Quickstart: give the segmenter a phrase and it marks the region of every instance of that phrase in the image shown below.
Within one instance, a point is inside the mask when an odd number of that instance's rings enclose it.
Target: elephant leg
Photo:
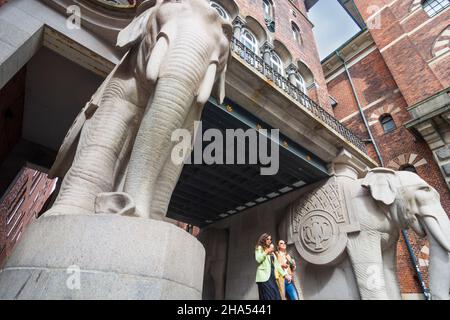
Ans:
[[[388,294],[390,300],[401,300],[401,293],[398,281],[397,274],[397,241],[393,241],[395,242],[385,249],[382,254],[383,258],[384,272],[386,287]]]
[[[347,249],[352,265],[356,279],[361,299],[366,300],[387,300],[388,296],[385,282],[381,249],[381,237],[378,231],[363,231],[358,234],[350,234],[348,240]]]
[[[172,133],[176,130],[181,128],[192,105],[193,101],[193,96],[184,98],[175,97],[169,89],[171,85],[165,83],[160,79],[159,84],[155,92],[155,97],[152,106],[146,111],[137,134],[130,160],[127,175],[125,180],[124,191],[132,197],[136,204],[136,214],[141,217],[149,218],[151,214],[151,207],[152,199],[156,185],[157,179],[166,164],[170,159],[173,144],[171,140]],[[189,106],[180,107],[179,111],[167,106],[173,104],[172,99],[181,104],[182,103],[189,104]],[[161,86],[165,87],[164,92],[162,92]],[[176,91],[186,90],[184,87]],[[173,83],[179,84],[175,81],[169,80]],[[179,171],[178,167],[175,171]]]
[[[49,214],[95,213],[95,200],[98,194],[113,191],[120,166],[118,162],[124,153],[123,149],[129,149],[131,140],[129,137],[132,133],[141,109],[123,99],[106,100],[85,124],[81,133],[80,140],[72,166],[65,176],[58,196]]]
[[[156,186],[158,187],[153,190],[152,202],[151,204],[150,217],[154,219],[161,219],[166,216],[172,195],[183,169],[184,164],[175,164],[170,157],[166,160],[163,168],[157,179]],[[184,128],[189,131],[191,137],[194,137],[195,131],[194,122],[200,120],[203,111],[203,107],[194,106],[189,113],[182,128]]]

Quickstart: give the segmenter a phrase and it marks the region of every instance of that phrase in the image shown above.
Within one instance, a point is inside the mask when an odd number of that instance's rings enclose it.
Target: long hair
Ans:
[[[270,237],[271,237],[271,235],[267,233],[265,233],[261,235],[256,246],[256,247],[260,246],[264,249],[269,247],[267,245],[266,243],[266,239]]]

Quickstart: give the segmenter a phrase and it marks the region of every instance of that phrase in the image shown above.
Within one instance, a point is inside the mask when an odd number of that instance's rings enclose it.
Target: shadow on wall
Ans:
[[[227,256],[229,241],[229,231],[226,229],[209,228],[199,234],[199,240],[204,245],[206,253],[205,264],[203,288],[203,300],[224,300],[225,296]]]

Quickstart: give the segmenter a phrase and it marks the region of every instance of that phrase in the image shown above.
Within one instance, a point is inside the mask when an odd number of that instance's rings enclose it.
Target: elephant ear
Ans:
[[[381,202],[387,205],[392,205],[395,201],[398,189],[397,179],[397,175],[395,171],[389,169],[383,168],[378,168],[376,169],[370,170],[362,181],[361,185],[369,189],[372,197],[376,200]]]
[[[146,30],[151,17],[155,12],[157,8],[161,2],[161,0],[147,0],[142,3],[138,8],[137,15],[128,26],[121,30],[118,36],[116,46],[123,48],[124,47],[129,47],[142,40],[145,35],[150,31]]]

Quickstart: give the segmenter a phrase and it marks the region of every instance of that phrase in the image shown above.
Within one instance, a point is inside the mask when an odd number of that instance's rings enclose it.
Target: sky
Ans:
[[[317,4],[310,10],[309,17],[315,26],[313,30],[316,39],[320,57],[321,60],[325,58],[348,40],[361,30],[342,7],[337,0],[319,0]]]

